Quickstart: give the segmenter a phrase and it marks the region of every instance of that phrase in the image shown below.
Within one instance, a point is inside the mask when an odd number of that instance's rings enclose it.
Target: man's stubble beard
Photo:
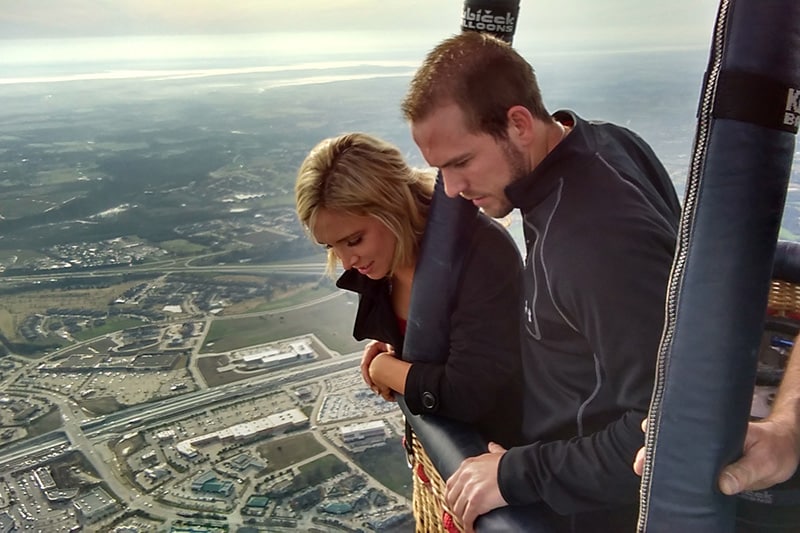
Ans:
[[[523,178],[531,172],[527,167],[526,159],[523,152],[506,140],[503,144],[503,148],[511,177],[510,183],[513,183]],[[488,210],[484,209],[485,213],[493,218],[502,218],[508,215],[514,208],[514,207],[503,192],[502,196],[498,198],[498,205],[496,209],[492,208]]]

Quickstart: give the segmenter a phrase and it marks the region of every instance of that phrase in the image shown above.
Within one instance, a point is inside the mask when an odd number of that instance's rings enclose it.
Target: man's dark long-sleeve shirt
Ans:
[[[501,493],[511,505],[544,501],[559,514],[571,514],[611,507],[637,504],[639,479],[630,468],[637,450],[644,444],[640,423],[649,408],[659,343],[662,335],[666,289],[673,258],[680,206],[669,176],[648,145],[631,131],[611,124],[584,121],[569,111],[560,111],[554,116],[560,121],[574,128],[529,175],[506,188],[510,201],[523,212],[527,254],[524,285],[525,295],[522,340],[525,393],[523,437],[529,444],[509,450],[501,460],[498,477]]]

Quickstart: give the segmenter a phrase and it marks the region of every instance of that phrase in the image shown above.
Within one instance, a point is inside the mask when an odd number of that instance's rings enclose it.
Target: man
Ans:
[[[721,493],[732,495],[745,491],[761,490],[788,480],[796,471],[800,462],[800,335],[795,340],[790,358],[770,413],[765,419],[749,423],[744,445],[744,454],[739,460],[723,469],[718,480]],[[641,476],[644,462],[644,448],[637,453],[633,467],[635,472]],[[642,429],[647,430],[643,420]]]
[[[525,395],[523,431],[527,444],[507,450],[491,443],[486,454],[465,460],[447,482],[446,501],[470,532],[476,517],[499,506],[544,503],[553,511],[553,521],[559,530],[581,532],[634,532],[638,508],[638,479],[629,466],[644,440],[639,425],[649,406],[663,321],[666,286],[673,257],[680,207],[670,178],[648,145],[633,132],[611,124],[585,121],[570,111],[546,112],[532,67],[508,44],[484,34],[469,32],[447,39],[430,52],[413,79],[402,107],[415,141],[428,163],[441,169],[447,195],[464,197],[494,217],[503,217],[516,207],[522,211],[527,251],[522,336]]]

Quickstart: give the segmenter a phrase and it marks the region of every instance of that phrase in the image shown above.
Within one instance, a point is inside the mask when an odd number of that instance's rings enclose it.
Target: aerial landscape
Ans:
[[[399,103],[427,42],[410,48],[358,49],[326,56],[264,48],[242,55],[113,60],[103,57],[49,63],[22,60],[0,72],[0,358],[0,531],[228,532],[291,531],[412,531],[411,478],[401,444],[405,424],[396,404],[384,402],[364,385],[358,367],[364,345],[350,335],[357,297],[338,289],[325,271],[325,251],[309,239],[295,216],[293,186],[298,164],[320,139],[348,131],[365,131],[396,143],[416,167],[424,164],[401,117]],[[682,194],[691,153],[696,105],[708,51],[702,47],[557,54],[527,48],[552,112],[565,106],[588,118],[614,121],[632,128],[652,144]],[[780,237],[793,240],[800,236],[800,178],[795,164]],[[82,40],[81,47],[101,49],[123,37]],[[518,235],[520,222],[512,217],[509,230]],[[221,36],[203,38],[207,48]],[[7,52],[30,46],[17,42]]]
[[[202,524],[214,531],[250,524],[273,528],[362,530],[386,528],[409,521],[410,481],[401,446],[402,420],[398,409],[365,390],[357,370],[361,345],[350,336],[355,297],[339,292],[324,272],[324,252],[307,238],[294,216],[292,189],[295,169],[310,145],[333,128],[349,128],[346,109],[322,110],[308,107],[320,94],[307,87],[261,92],[264,76],[235,76],[232,90],[221,91],[205,79],[170,82],[146,80],[152,87],[141,94],[140,80],[18,84],[2,88],[14,134],[3,137],[0,266],[2,271],[0,432],[2,491],[7,520],[41,530],[105,530],[130,526],[146,532]],[[360,128],[372,127],[368,110],[380,108],[377,96],[349,100],[363,109]],[[324,92],[350,95],[354,88],[342,83]],[[376,80],[375,94],[403,87]],[[41,102],[54,104],[43,115]]]

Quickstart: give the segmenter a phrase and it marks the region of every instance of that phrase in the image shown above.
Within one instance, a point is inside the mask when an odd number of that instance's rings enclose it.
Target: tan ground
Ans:
[[[35,291],[5,296],[0,300],[0,331],[13,342],[22,340],[18,333],[17,328],[24,318],[32,314],[43,313],[46,309],[56,307],[94,309],[106,309],[109,302],[120,295],[127,289],[142,282],[140,281],[133,281],[104,288],[69,290]]]

